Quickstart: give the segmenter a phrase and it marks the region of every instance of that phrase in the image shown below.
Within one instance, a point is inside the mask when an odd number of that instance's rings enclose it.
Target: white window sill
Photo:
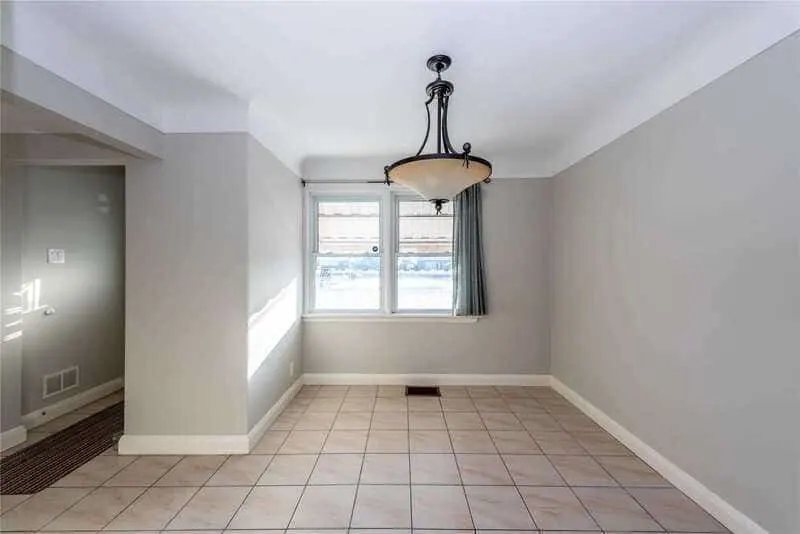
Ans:
[[[455,316],[436,314],[331,314],[315,313],[303,315],[303,321],[308,322],[429,322],[452,323],[476,323],[480,317],[476,316]]]

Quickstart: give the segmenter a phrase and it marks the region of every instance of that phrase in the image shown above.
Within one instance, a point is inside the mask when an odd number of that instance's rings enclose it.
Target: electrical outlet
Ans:
[[[294,361],[290,362],[289,371],[290,377],[293,378],[294,378],[295,374],[294,369]]]

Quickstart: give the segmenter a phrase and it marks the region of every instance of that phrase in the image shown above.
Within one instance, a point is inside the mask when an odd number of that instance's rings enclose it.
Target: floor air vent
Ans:
[[[441,395],[440,391],[438,386],[406,386],[406,396],[427,396],[440,397]]]

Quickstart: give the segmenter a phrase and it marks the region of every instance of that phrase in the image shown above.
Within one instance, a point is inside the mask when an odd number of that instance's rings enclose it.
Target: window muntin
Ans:
[[[315,199],[314,203],[313,298],[311,305],[312,311],[379,311],[382,306],[381,291],[382,254],[381,239],[381,199],[357,198],[353,199]]]
[[[441,214],[437,215],[432,204],[424,200],[399,197],[396,203],[396,243],[394,263],[395,275],[395,311],[402,312],[422,311],[427,312],[446,312],[452,310],[453,288],[452,265],[453,214],[451,202],[443,207]]]

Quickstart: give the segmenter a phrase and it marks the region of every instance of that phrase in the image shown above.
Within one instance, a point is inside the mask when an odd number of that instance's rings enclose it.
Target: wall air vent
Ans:
[[[79,369],[76,365],[51,374],[43,376],[43,399],[56,395],[73,388],[79,386]]]

